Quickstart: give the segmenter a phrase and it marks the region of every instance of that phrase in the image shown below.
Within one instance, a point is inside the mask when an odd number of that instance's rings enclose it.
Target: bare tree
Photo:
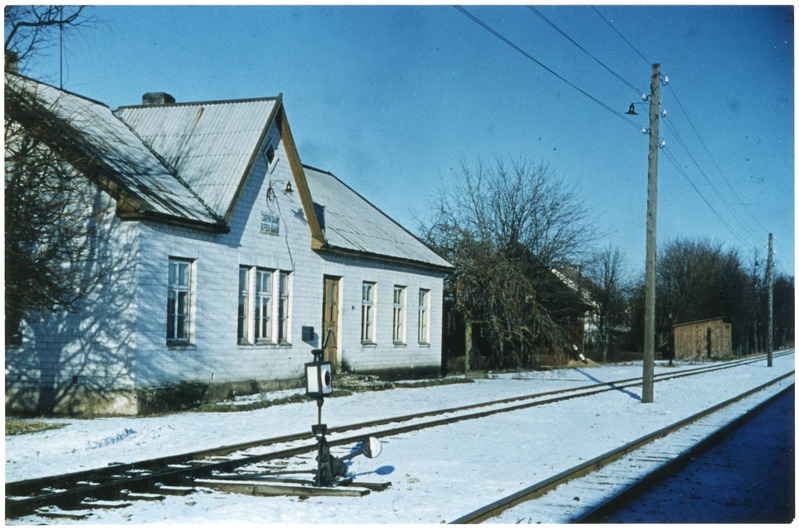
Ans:
[[[70,31],[91,21],[83,15],[84,6],[44,5],[11,5],[5,7],[4,16],[4,25],[6,36],[4,46],[6,61],[11,58],[22,63],[45,50],[56,42],[60,31]]]
[[[762,267],[755,261],[751,271],[747,271],[735,250],[726,249],[720,244],[702,240],[677,239],[666,244],[658,253],[658,273],[656,319],[657,334],[671,342],[673,325],[678,323],[720,317],[729,317],[733,321],[732,338],[734,352],[746,353],[757,349],[765,335],[765,296]],[[632,323],[635,335],[642,324],[642,319],[635,318]],[[643,293],[637,292],[636,297],[641,298]],[[640,307],[639,300],[632,305]]]
[[[96,180],[106,174],[95,151],[85,149],[92,143],[63,113],[56,111],[57,101],[42,95],[47,86],[8,73],[4,89],[4,130],[5,152],[4,190],[5,208],[5,286],[6,340],[11,343],[21,340],[21,322],[36,320],[38,314],[77,310],[82,299],[95,290],[103,289],[103,282],[123,263],[113,256],[107,243],[119,220],[114,216],[114,201],[100,189]]]
[[[478,326],[482,337],[493,347],[485,356],[491,366],[532,366],[537,351],[559,351],[570,341],[569,315],[574,313],[563,308],[582,310],[577,293],[565,288],[551,269],[578,260],[584,245],[591,241],[590,221],[578,203],[575,190],[545,167],[520,159],[506,163],[498,159],[491,169],[478,162],[474,170],[462,163],[454,188],[442,192],[432,221],[422,228],[426,240],[456,267],[447,281],[448,295],[453,302],[452,309],[464,320],[467,337],[472,337],[472,326]],[[466,352],[467,360],[471,346],[467,338]]]
[[[612,340],[612,332],[614,328],[624,324],[627,320],[627,306],[626,295],[628,287],[624,272],[624,266],[622,254],[617,247],[610,246],[600,251],[596,252],[587,265],[587,275],[592,283],[590,289],[595,308],[594,322],[596,327],[596,337],[601,351],[603,364],[608,361],[608,353]]]
[[[96,198],[86,197],[90,190],[95,190],[53,147],[53,138],[59,136],[64,139],[70,135],[73,128],[63,119],[59,119],[37,95],[7,82],[4,89],[5,193],[5,281],[6,339],[12,342],[19,337],[20,321],[34,312],[51,312],[61,309],[72,309],[76,303],[102,275],[84,274],[93,267],[84,267],[94,260],[91,242],[99,233],[97,227],[103,223],[103,213],[98,207],[95,220],[88,212]],[[87,22],[81,6],[51,6],[14,5],[4,7],[6,69],[15,72],[17,63],[30,60],[55,42],[59,32],[74,29]]]

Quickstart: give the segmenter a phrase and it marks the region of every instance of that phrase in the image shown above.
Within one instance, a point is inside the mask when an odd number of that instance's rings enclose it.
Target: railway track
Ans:
[[[316,443],[310,433],[306,432],[132,463],[111,465],[99,469],[6,483],[6,518],[11,519],[35,513],[45,507],[57,507],[65,511],[78,511],[99,506],[121,506],[132,501],[188,493],[202,478],[228,478],[254,476],[247,468],[258,467],[260,477],[280,475],[280,468],[269,464],[292,457],[316,451]],[[576,398],[640,385],[641,377],[620,380],[457,407],[330,428],[330,446],[358,445],[367,435],[379,438]],[[765,356],[756,356],[721,364],[677,370],[656,376],[657,381],[692,376],[762,361]],[[376,485],[364,485],[374,489]]]
[[[536,519],[542,514],[558,514],[557,523],[583,523],[600,521],[604,511],[624,502],[639,486],[655,480],[679,466],[693,455],[707,448],[757,412],[763,404],[756,395],[794,375],[792,371],[748,391],[566,470],[453,520],[453,524],[482,523],[544,523]],[[738,404],[748,399],[758,404],[742,414]],[[792,383],[768,399],[770,400],[794,387]]]

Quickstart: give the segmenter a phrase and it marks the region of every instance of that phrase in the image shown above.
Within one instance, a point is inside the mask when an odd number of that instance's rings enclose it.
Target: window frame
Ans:
[[[251,268],[247,266],[239,266],[238,314],[237,319],[237,340],[239,344],[246,344],[250,343],[250,317],[251,313],[250,308],[250,286]],[[242,287],[242,280],[244,285]]]
[[[406,286],[395,285],[393,291],[393,305],[392,328],[392,339],[394,344],[398,345],[402,345],[406,344],[406,331],[405,302]]]
[[[277,328],[277,343],[283,345],[290,344],[291,318],[291,306],[290,302],[291,290],[291,272],[280,270],[276,272],[278,286],[277,305],[277,318],[276,322]]]
[[[255,267],[254,272],[255,282],[252,288],[254,305],[253,310],[253,332],[252,341],[257,344],[272,343],[274,335],[274,310],[273,306],[274,302],[274,283],[275,271],[270,269]],[[268,282],[262,283],[263,278],[268,275]]]
[[[375,344],[376,330],[375,312],[377,291],[377,283],[365,281],[362,284],[361,317],[361,344]]]
[[[192,331],[193,322],[192,307],[193,302],[194,260],[174,257],[169,257],[168,261],[167,284],[167,299],[166,332],[165,337],[167,345],[186,345],[190,344],[193,336]],[[184,301],[183,305],[184,309],[183,313],[180,312],[180,306],[181,294]],[[185,266],[185,275],[181,275],[181,266]],[[182,328],[183,332],[181,335],[181,318],[183,322]]]
[[[294,272],[279,269],[247,265],[239,265],[239,302],[245,294],[241,289],[242,273],[247,270],[246,301],[246,338],[238,337],[238,345],[242,347],[275,346],[290,346],[291,322],[291,284]],[[238,310],[237,335],[241,336],[241,311]]]
[[[430,289],[420,288],[419,291],[418,324],[418,331],[417,335],[419,344],[426,345],[430,345]]]

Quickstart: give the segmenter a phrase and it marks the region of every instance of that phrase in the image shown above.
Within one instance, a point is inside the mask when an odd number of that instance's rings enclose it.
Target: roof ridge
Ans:
[[[216,100],[194,101],[158,104],[149,104],[127,105],[121,106],[114,110],[114,112],[124,109],[155,108],[172,107],[221,104],[240,103],[259,102],[273,100],[280,100],[282,95],[276,96],[252,98]]]
[[[60,88],[53,85],[34,78],[17,73],[9,72],[5,72],[6,77],[11,76],[15,76],[34,83],[48,87],[61,92],[104,107],[111,110],[109,106],[102,102],[71,91]]]
[[[305,163],[301,163],[303,167],[311,170],[329,175],[335,178],[340,181],[332,172],[325,170],[320,169]]]

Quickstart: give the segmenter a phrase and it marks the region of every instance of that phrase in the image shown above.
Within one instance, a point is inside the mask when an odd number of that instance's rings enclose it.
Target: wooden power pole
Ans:
[[[654,388],[655,312],[656,255],[657,184],[658,154],[659,87],[660,83],[660,63],[654,63],[651,81],[649,146],[648,163],[648,184],[646,234],[645,308],[643,368],[642,397],[642,402],[649,403],[654,402]]]
[[[768,364],[768,367],[772,367],[773,363],[773,285],[773,234],[769,232],[768,258],[767,267],[768,303],[768,323],[766,343]]]

